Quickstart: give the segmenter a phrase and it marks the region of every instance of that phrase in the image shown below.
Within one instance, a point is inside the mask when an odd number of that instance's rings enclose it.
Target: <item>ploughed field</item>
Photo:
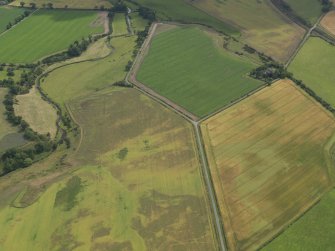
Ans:
[[[335,77],[333,65],[335,64],[335,46],[328,43],[320,38],[314,37],[310,37],[307,41],[289,66],[289,71],[293,73],[296,78],[301,80],[320,97],[334,107],[335,107],[335,85],[334,83]]]
[[[290,223],[314,204],[332,185],[332,174],[334,166],[330,156],[330,150],[334,143],[335,123],[334,118],[309,96],[287,80],[281,80],[222,112],[206,120],[201,126],[213,181],[222,215],[228,246],[232,250],[254,250],[270,240]]]
[[[241,31],[242,36],[241,38],[254,48],[274,58],[279,61],[284,62],[291,56],[299,44],[305,31],[300,27],[292,22],[282,14],[271,4],[270,0],[253,1],[247,0],[239,0],[241,1],[231,0],[220,1],[214,0],[208,0],[194,1],[188,0],[189,3],[211,15],[235,27]]]
[[[77,40],[81,40],[82,38],[86,38],[91,34],[103,33],[104,31],[103,24],[95,21],[100,19],[99,12],[67,10],[62,11],[41,9],[35,12],[10,30],[0,36],[0,62],[13,63],[30,63],[38,60],[51,54],[67,49],[69,45]]]
[[[207,115],[219,109],[262,85],[262,82],[258,81],[247,76],[249,72],[258,66],[245,59],[227,51],[215,42],[214,39],[219,39],[217,35],[209,34],[199,28],[193,27],[175,27],[160,31],[154,36],[149,49],[136,75],[136,79],[159,94],[164,96],[199,117]]]
[[[335,36],[335,11],[333,10],[326,14],[322,20],[321,21],[321,26],[327,30],[325,31],[327,31],[334,36]]]
[[[144,96],[134,89],[111,88],[76,100],[69,104],[75,119],[82,129],[82,139],[75,152],[49,171],[44,171],[44,176],[30,175],[29,185],[24,188],[19,184],[16,199],[10,200],[9,196],[15,187],[2,185],[0,216],[1,229],[0,234],[0,250],[67,250],[71,249],[90,250],[216,250],[217,245],[211,223],[205,190],[201,177],[201,170],[197,155],[192,126],[174,113]],[[43,192],[33,188],[45,183]],[[35,172],[41,167],[37,164],[29,170]],[[57,172],[71,170],[62,176],[57,176]],[[19,234],[20,241],[14,241]],[[15,173],[12,179],[19,175]]]

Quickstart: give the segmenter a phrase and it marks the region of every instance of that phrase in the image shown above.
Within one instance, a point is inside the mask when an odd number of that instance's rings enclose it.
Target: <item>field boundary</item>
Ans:
[[[1,32],[0,33],[0,38],[6,33],[8,32],[17,26],[21,23],[28,19],[29,18],[40,9],[37,9],[33,11],[29,14],[30,15],[24,18],[24,19],[17,23],[11,26],[10,29],[6,29],[5,31]]]

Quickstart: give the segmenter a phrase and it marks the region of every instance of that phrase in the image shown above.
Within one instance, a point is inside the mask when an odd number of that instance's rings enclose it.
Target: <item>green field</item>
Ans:
[[[0,33],[1,33],[6,30],[6,27],[10,21],[13,25],[14,23],[15,18],[21,15],[22,15],[25,10],[25,9],[14,8],[6,7],[1,7],[0,5]]]
[[[211,36],[198,28],[181,28],[179,27],[159,33],[154,37],[147,56],[145,58],[137,74],[137,79],[160,94],[168,98],[194,114],[200,117],[211,113],[228,104],[261,85],[262,83],[246,76],[256,66],[245,59],[222,49],[212,40]]]
[[[125,35],[129,33],[128,32],[126,20],[125,14],[121,13],[116,13],[113,18],[112,23],[112,35],[115,36]]]
[[[131,24],[131,27],[135,33],[139,31],[141,31],[145,29],[145,28],[148,24],[148,20],[144,19],[137,13],[134,12],[129,15]]]
[[[148,7],[155,10],[158,18],[162,20],[172,21],[178,21],[182,23],[190,23],[201,24],[212,27],[218,31],[223,32],[227,34],[234,35],[239,35],[239,30],[224,22],[203,12],[192,6],[183,0],[168,0],[170,1],[162,0],[134,0],[144,6]]]
[[[270,0],[238,0],[240,1],[232,0],[219,1],[217,0],[210,0],[194,1],[188,0],[191,4],[213,16],[236,27],[241,30],[242,35],[241,39],[254,48],[281,62],[285,62],[292,54],[299,44],[303,37],[304,31],[302,28],[292,22],[278,11],[270,2]]]
[[[319,0],[285,0],[285,1],[298,16],[299,16],[310,23],[313,24],[315,23],[322,12],[321,10],[322,8],[321,4]]]
[[[70,106],[76,120],[80,125],[83,131],[81,142],[76,151],[57,165],[46,170],[46,166],[52,166],[56,161],[38,163],[32,168],[15,173],[9,178],[0,178],[0,185],[2,192],[0,196],[0,249],[25,251],[36,250],[134,250],[138,251],[163,250],[185,250],[200,251],[217,249],[206,202],[205,191],[201,179],[200,167],[193,138],[192,126],[172,112],[132,89],[112,88],[71,102]],[[15,186],[9,185],[24,174],[29,177],[24,184],[20,182]],[[21,241],[14,241],[19,234]]]
[[[41,8],[49,3],[52,3],[54,8],[65,8],[67,5],[67,8],[84,9],[90,9],[99,8],[103,5],[105,8],[109,8],[112,6],[110,1],[106,0],[51,0],[53,1],[47,0],[31,0],[25,4],[26,7],[29,6],[29,3],[34,3],[39,7]],[[20,0],[16,0],[10,5],[16,6],[20,6],[20,2],[23,2]]]
[[[334,70],[332,66],[335,64],[335,47],[329,44],[323,40],[315,37],[310,37],[289,66],[289,71],[294,73],[295,78],[302,80],[309,87],[319,96],[329,103],[335,108],[335,95],[334,74]]]
[[[4,112],[5,112],[5,108],[3,104],[4,98],[7,93],[7,89],[3,88],[0,88],[0,153],[10,148],[19,146],[25,144],[26,141],[24,140],[23,135],[22,133],[18,133],[18,128],[11,126],[7,121]]]
[[[328,191],[334,185],[334,162],[331,155],[335,145],[335,120],[333,116],[311,97],[289,80],[281,80],[261,90],[231,107],[204,121],[201,126],[212,179],[224,224],[225,234],[229,250],[236,250],[251,251],[256,250],[269,241],[305,212]]]
[[[96,91],[111,85],[115,82],[123,80],[126,74],[125,67],[131,58],[135,44],[135,37],[120,37],[111,39],[111,44],[114,48],[113,53],[103,59],[89,62],[84,62],[63,67],[52,72],[43,80],[42,87],[52,99],[61,105],[79,96],[82,96]]]
[[[65,49],[76,40],[79,40],[91,34],[98,33],[103,33],[104,30],[101,24],[95,26],[94,21],[99,18],[97,12],[85,11],[75,11],[39,10],[33,14],[11,30],[0,36],[0,62],[15,63],[26,63],[33,62],[41,58]]]
[[[335,190],[332,190],[323,197],[321,201],[301,218],[291,226],[283,233],[264,248],[263,251],[302,251],[300,250],[308,251],[323,250],[321,251],[329,250],[333,250],[335,245],[334,235],[335,223],[335,212],[334,208],[335,200]]]

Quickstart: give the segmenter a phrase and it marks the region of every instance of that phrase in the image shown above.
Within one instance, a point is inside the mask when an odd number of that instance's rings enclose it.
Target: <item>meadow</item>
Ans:
[[[15,19],[24,13],[25,9],[12,8],[8,7],[1,7],[0,5],[0,34],[4,31],[6,30],[6,26],[11,22],[13,25]]]
[[[66,11],[48,10],[43,9],[37,11],[22,22],[7,32],[0,36],[0,62],[15,63],[27,63],[34,62],[44,57],[57,52],[67,49],[70,44],[77,40],[88,37],[90,34],[103,33],[104,29],[102,25],[93,25],[95,20],[99,19],[98,12],[86,11],[76,11],[64,10]]]
[[[23,137],[22,133],[18,133],[18,128],[12,126],[7,122],[4,112],[5,114],[5,108],[3,104],[2,103],[4,100],[5,95],[7,94],[8,90],[4,88],[0,88],[0,153],[10,148],[19,146],[25,144],[26,142]]]
[[[301,80],[318,95],[334,107],[335,107],[335,95],[334,74],[334,70],[331,66],[335,64],[335,46],[333,46],[321,39],[316,37],[311,37],[307,41],[289,66],[289,71],[293,73],[296,78]]]
[[[322,13],[322,7],[320,1],[316,0],[285,0],[285,1],[297,15],[312,24],[316,23],[319,17]]]
[[[327,31],[333,35],[335,35],[335,11],[330,11],[324,16],[320,23],[323,28]]]
[[[112,26],[112,35],[115,36],[126,35],[128,34],[128,30],[126,22],[126,18],[124,13],[115,13],[113,17]]]
[[[85,9],[99,9],[102,5],[106,8],[110,8],[112,6],[109,0],[104,0],[55,0],[49,1],[47,0],[30,0],[29,3],[34,3],[39,7],[41,8],[49,3],[52,3],[54,8],[64,8]],[[20,6],[20,2],[22,2],[21,0],[17,0],[13,2],[12,1],[11,5],[16,6]],[[28,6],[28,3],[26,3],[26,6]]]
[[[184,23],[202,24],[211,27],[220,32],[231,35],[239,35],[239,28],[236,28],[231,25],[220,20],[196,8],[189,4],[184,0],[168,0],[170,1],[162,0],[134,0],[142,5],[155,10],[157,16],[160,20],[173,21]]]
[[[131,27],[135,33],[139,31],[141,31],[145,29],[145,28],[148,24],[148,20],[142,18],[138,13],[134,12],[129,15],[129,16],[131,24]]]
[[[335,215],[334,211],[335,197],[335,189],[326,194],[316,206],[315,206],[296,222],[292,225],[283,233],[264,248],[261,250],[266,251],[284,251],[288,250],[292,251],[307,250],[332,250],[335,244],[333,236],[335,225]]]
[[[255,250],[272,238],[313,205],[327,191],[333,186],[334,165],[330,153],[335,141],[335,121],[332,115],[313,99],[288,80],[280,80],[271,86],[265,88],[224,111],[203,122],[201,126],[213,181],[223,220],[228,246],[231,250]]]
[[[67,250],[71,249],[84,250],[187,250],[201,251],[218,249],[211,224],[210,213],[206,205],[206,194],[202,183],[200,166],[196,151],[192,126],[172,112],[132,89],[111,88],[76,100],[70,103],[70,109],[83,131],[81,143],[74,152],[65,159],[66,166],[58,166],[53,172],[43,171],[46,176],[28,175],[29,186],[21,183],[17,186],[16,197],[12,187],[0,183],[2,190],[0,203],[1,249],[30,250]],[[48,187],[37,198],[33,196],[33,187]],[[56,176],[62,169],[69,171],[64,176]],[[20,242],[14,240],[20,233]],[[20,174],[14,173],[12,179]]]
[[[51,138],[55,138],[57,130],[56,124],[57,118],[57,113],[53,106],[43,99],[40,94],[36,88],[32,88],[28,94],[20,95],[16,96],[17,103],[14,106],[15,114],[22,117],[30,126],[34,131],[43,134],[50,134]]]
[[[112,53],[101,59],[87,62],[83,62],[62,67],[53,71],[44,79],[42,79],[41,87],[48,95],[52,99],[62,106],[67,102],[80,96],[83,96],[96,91],[107,87],[118,81],[124,80],[126,73],[125,68],[129,60],[131,60],[136,37],[132,36],[133,37],[123,37],[113,38],[111,41],[111,45],[114,49]]]
[[[246,76],[250,71],[257,66],[246,59],[238,56],[223,49],[216,44],[211,36],[198,28],[192,27],[178,27],[161,32],[154,36],[148,52],[143,61],[136,76],[137,80],[196,115],[200,117],[211,113],[228,104],[260,86],[262,83]]]
[[[224,22],[228,23],[240,30],[242,35],[241,39],[254,48],[268,55],[281,62],[285,62],[291,55],[297,47],[303,36],[305,30],[290,21],[275,9],[268,0],[258,1],[243,0],[239,1],[231,0],[222,1],[212,0],[203,0],[201,1],[189,1],[189,3]]]

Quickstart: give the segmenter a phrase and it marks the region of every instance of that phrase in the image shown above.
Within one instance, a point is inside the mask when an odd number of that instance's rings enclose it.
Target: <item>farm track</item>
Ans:
[[[306,33],[303,39],[300,43],[296,50],[294,52],[285,65],[285,68],[287,68],[294,59],[300,50],[306,42],[311,35],[311,34],[317,27],[324,16],[324,15],[325,14],[321,15],[317,21]]]
[[[217,202],[213,184],[204,147],[203,141],[200,128],[200,118],[189,112],[185,109],[168,99],[157,93],[140,82],[136,78],[136,74],[146,54],[151,41],[155,33],[158,23],[154,23],[150,28],[148,35],[145,41],[139,51],[137,55],[131,68],[126,77],[126,82],[133,84],[135,87],[137,89],[147,96],[148,96],[178,114],[184,118],[193,125],[194,128],[198,151],[201,162],[202,172],[204,179],[205,184],[207,188],[215,223],[215,230],[219,239],[219,251],[227,251],[226,243],[224,234],[223,229],[223,223],[219,211],[218,202]],[[211,115],[207,116],[210,117]]]

